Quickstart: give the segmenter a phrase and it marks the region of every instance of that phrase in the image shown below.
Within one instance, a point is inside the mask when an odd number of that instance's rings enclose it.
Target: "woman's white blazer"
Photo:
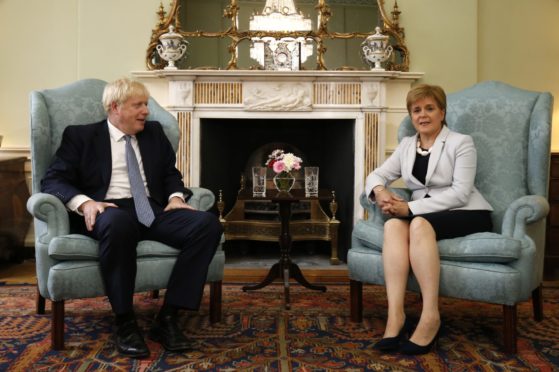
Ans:
[[[411,200],[408,205],[412,213],[416,215],[446,210],[458,209],[471,210],[494,210],[474,186],[474,182],[476,171],[477,153],[472,138],[468,135],[461,134],[450,130],[444,125],[433,145],[429,161],[425,182],[424,185],[412,175],[412,171],[416,156],[417,135],[404,137],[391,156],[378,168],[367,176],[365,191],[374,201],[373,188],[380,185],[387,186],[397,179],[401,178],[412,192]]]

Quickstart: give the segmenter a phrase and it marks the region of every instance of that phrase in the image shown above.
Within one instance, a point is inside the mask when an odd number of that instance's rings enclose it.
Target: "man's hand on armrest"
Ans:
[[[195,210],[195,208],[185,202],[181,197],[177,196],[174,196],[169,199],[169,202],[165,208],[164,211],[169,211],[175,209],[190,209]]]

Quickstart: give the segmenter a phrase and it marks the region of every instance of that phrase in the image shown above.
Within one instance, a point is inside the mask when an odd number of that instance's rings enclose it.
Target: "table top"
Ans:
[[[280,192],[274,189],[266,189],[266,197],[255,197],[252,193],[252,189],[248,188],[239,191],[237,199],[242,200],[269,200],[275,202],[296,202],[306,200],[318,200],[322,201],[333,200],[332,191],[327,189],[320,189],[317,197],[309,197],[305,196],[305,189],[293,189],[288,193],[284,192]]]

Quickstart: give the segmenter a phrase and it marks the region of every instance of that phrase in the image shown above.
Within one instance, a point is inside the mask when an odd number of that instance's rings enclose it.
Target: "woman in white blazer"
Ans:
[[[464,236],[476,232],[491,231],[492,227],[490,212],[492,208],[475,187],[474,182],[476,170],[476,150],[471,137],[450,130],[445,126],[446,95],[440,86],[420,85],[410,90],[407,96],[407,108],[417,134],[403,139],[390,157],[367,177],[365,189],[371,200],[376,203],[384,213],[393,216],[384,224],[383,263],[388,303],[388,318],[383,338],[375,344],[375,348],[383,352],[399,351],[405,354],[421,354],[429,352],[436,343],[441,326],[441,321],[438,306],[440,263],[437,240]],[[423,306],[420,318],[415,330],[405,316],[404,301],[407,279],[411,267],[417,280],[422,294]],[[412,192],[411,201],[405,201],[385,188],[400,177]]]

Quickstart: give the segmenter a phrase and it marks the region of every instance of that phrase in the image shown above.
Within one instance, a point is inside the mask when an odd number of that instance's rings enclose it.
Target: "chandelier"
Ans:
[[[251,37],[250,57],[255,60],[266,69],[273,70],[299,70],[300,64],[306,61],[308,57],[313,54],[313,44],[311,38],[299,37],[284,37],[278,38],[271,36]],[[262,12],[253,14],[250,19],[249,26],[250,31],[287,33],[292,32],[303,32],[312,30],[311,19],[298,12],[293,0],[267,0],[264,8]]]

